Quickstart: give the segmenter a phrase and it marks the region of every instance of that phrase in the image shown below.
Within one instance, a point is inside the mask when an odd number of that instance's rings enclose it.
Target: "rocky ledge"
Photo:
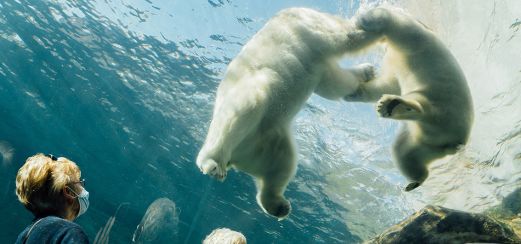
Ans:
[[[466,243],[470,242],[503,243],[521,243],[521,239],[514,231],[510,225],[496,219],[485,214],[478,214],[459,211],[437,206],[427,206],[400,223],[390,228],[366,243]]]

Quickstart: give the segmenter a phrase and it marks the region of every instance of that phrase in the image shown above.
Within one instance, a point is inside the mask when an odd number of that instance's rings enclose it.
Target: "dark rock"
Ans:
[[[367,243],[466,243],[470,242],[503,243],[521,243],[521,240],[508,225],[484,214],[477,214],[454,210],[436,206],[428,206],[426,207],[400,223],[390,228],[380,235]]]
[[[521,188],[519,188],[504,198],[502,202],[501,207],[506,210],[513,214],[521,214]]]

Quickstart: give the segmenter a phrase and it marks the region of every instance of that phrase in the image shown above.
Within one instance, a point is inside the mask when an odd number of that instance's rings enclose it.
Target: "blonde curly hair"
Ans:
[[[53,160],[52,158],[41,153],[28,158],[23,166],[19,170],[16,177],[16,194],[20,202],[37,217],[48,215],[61,215],[65,205],[65,198],[61,191],[70,183],[79,181],[81,174],[79,167],[72,161],[64,157],[57,158],[57,160]]]

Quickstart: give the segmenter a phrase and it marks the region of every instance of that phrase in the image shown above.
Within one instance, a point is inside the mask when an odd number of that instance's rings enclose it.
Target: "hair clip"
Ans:
[[[45,156],[51,158],[51,160],[56,161],[59,159],[52,154],[45,154]]]

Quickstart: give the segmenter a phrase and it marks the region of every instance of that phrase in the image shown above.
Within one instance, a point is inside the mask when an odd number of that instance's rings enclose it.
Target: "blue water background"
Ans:
[[[167,197],[176,202],[180,215],[178,243],[198,243],[216,227],[227,227],[244,233],[250,243],[359,243],[363,238],[352,231],[343,216],[358,213],[361,208],[375,209],[375,216],[366,216],[378,220],[378,211],[390,213],[379,221],[387,224],[406,216],[406,210],[394,212],[371,202],[356,202],[358,208],[349,209],[330,198],[319,167],[299,167],[297,176],[286,192],[294,207],[290,218],[280,222],[262,212],[255,202],[255,187],[251,178],[242,172],[230,172],[224,183],[219,183],[200,173],[193,162],[202,143],[210,120],[215,90],[227,64],[240,48],[268,19],[281,9],[292,6],[305,6],[344,16],[354,13],[358,3],[349,1],[245,1],[241,3],[229,0],[189,1],[76,1],[4,0],[0,4],[0,140],[8,142],[15,151],[12,162],[3,162],[0,174],[0,242],[13,243],[18,234],[31,220],[31,215],[17,201],[14,193],[16,172],[28,156],[41,152],[67,157],[79,164],[91,195],[91,206],[87,214],[77,220],[92,241],[97,232],[114,213],[120,203],[129,203],[120,208],[110,235],[111,243],[129,243],[136,227],[150,203],[161,197]],[[357,143],[367,142],[377,134],[381,145],[389,144],[396,127],[393,123],[378,122],[370,105],[337,105],[314,96],[297,119],[295,130],[302,146],[301,156],[327,146],[327,139],[341,140],[340,149],[356,154]],[[341,115],[347,110],[359,117],[348,132],[359,137],[343,138],[326,127],[311,128],[300,125],[319,122],[321,114],[337,111]],[[373,154],[389,168],[388,152],[379,147]],[[378,133],[362,127],[369,122],[380,123],[386,130]],[[305,166],[321,161],[320,154],[299,159]],[[401,180],[393,170],[385,176],[397,183]],[[367,154],[349,159],[360,163]],[[306,148],[304,138],[316,140]],[[346,121],[339,117],[333,123]],[[365,169],[351,166],[354,171]],[[304,137],[308,133],[315,137]],[[390,206],[394,203],[383,201]]]

